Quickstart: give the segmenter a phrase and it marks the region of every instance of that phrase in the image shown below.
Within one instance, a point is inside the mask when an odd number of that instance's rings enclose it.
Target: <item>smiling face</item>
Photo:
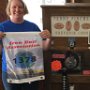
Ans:
[[[10,7],[10,17],[11,21],[16,22],[22,22],[23,21],[23,17],[25,14],[24,7],[23,3],[19,0],[12,0]]]

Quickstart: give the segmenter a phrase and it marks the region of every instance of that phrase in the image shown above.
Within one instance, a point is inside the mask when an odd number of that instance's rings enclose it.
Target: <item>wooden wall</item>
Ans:
[[[0,0],[0,22],[2,22],[6,20],[7,18],[5,11],[7,2],[9,0]],[[1,60],[0,61],[0,90],[5,90],[3,89],[2,78],[2,60]],[[0,59],[1,59],[1,54],[1,52],[0,53]],[[1,47],[0,49],[1,50]]]

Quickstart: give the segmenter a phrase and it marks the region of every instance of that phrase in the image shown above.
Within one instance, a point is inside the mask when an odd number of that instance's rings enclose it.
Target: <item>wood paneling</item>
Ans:
[[[66,0],[67,3],[72,3],[72,1],[74,1],[76,3],[81,3],[82,0],[70,0]]]
[[[6,4],[7,4],[8,0],[0,0],[0,22],[2,22],[5,21],[7,19],[7,15],[6,15],[5,9],[6,9]],[[0,90],[4,90],[4,88],[3,88],[3,84],[2,84],[2,60],[1,60],[1,55],[0,55]],[[1,54],[1,53],[0,53]]]
[[[74,0],[75,3],[90,3],[90,0]],[[66,0],[67,3],[72,3],[73,0]]]
[[[90,0],[80,0],[80,3],[90,3]]]

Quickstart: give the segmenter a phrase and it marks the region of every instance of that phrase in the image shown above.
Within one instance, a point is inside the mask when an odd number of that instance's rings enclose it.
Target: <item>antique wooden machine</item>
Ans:
[[[50,30],[52,39],[51,41],[51,45],[50,49],[46,52],[44,53],[45,63],[45,73],[46,75],[45,86],[47,90],[68,90],[68,89],[62,89],[62,80],[60,76],[64,73],[62,72],[65,71],[68,75],[69,83],[69,90],[70,90],[73,84],[73,90],[81,90],[79,89],[85,90],[87,86],[87,90],[90,90],[90,87],[88,87],[89,83],[90,85],[90,79],[89,81],[90,75],[90,4],[81,3],[78,3],[74,4],[59,5],[55,6],[56,5],[42,5],[43,21],[43,29],[47,28]],[[57,65],[53,62],[58,61],[59,61],[59,65]],[[47,84],[48,83],[50,84]]]

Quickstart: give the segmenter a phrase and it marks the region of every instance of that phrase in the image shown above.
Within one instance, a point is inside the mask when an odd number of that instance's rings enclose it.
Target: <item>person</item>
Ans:
[[[0,23],[0,39],[2,40],[5,35],[4,33],[7,32],[14,32],[12,33],[17,32],[31,32],[31,31],[35,32],[39,31],[40,32],[40,36],[41,36],[43,40],[42,39],[43,45],[43,49],[46,50],[49,48],[50,44],[50,32],[46,29],[42,31],[40,30],[38,26],[34,23],[27,20],[24,20],[24,15],[28,14],[28,11],[26,6],[24,2],[22,1],[24,0],[10,0],[7,5],[6,10],[6,12],[9,17],[9,19]],[[7,73],[6,75],[7,70],[6,59],[4,48],[2,46],[2,80],[5,90],[38,90],[38,85],[39,81],[36,81],[29,84],[30,83],[15,84],[11,84],[7,82],[6,77],[7,79]]]

